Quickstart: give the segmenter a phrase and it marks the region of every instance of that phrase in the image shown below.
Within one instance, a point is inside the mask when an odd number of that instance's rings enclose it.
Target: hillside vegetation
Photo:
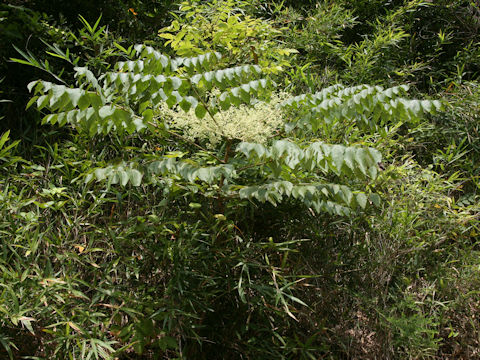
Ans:
[[[251,1],[218,0],[156,1],[152,0],[81,2],[8,0],[0,5],[0,178],[0,359],[136,360],[173,359],[480,359],[480,167],[480,81],[480,3],[468,0],[398,0]]]

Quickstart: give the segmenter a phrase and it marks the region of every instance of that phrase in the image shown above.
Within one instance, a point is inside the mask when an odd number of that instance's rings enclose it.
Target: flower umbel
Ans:
[[[238,107],[232,107],[227,110],[221,111],[215,114],[213,119],[207,115],[204,119],[198,119],[193,110],[186,112],[180,109],[168,109],[166,105],[162,108],[162,113],[170,118],[169,123],[172,128],[180,129],[184,131],[184,136],[191,140],[203,140],[213,147],[219,143],[222,139],[239,140],[249,142],[265,143],[269,137],[273,135],[280,128],[284,121],[282,109],[278,106],[284,98],[283,94],[273,94],[269,102],[259,102],[252,106],[242,105]]]

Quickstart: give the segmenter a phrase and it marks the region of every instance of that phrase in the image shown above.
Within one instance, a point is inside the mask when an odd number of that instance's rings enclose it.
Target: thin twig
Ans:
[[[195,93],[197,97],[205,108],[207,112],[217,127],[221,128],[217,122],[207,103],[205,101],[200,95],[198,92],[197,88],[191,83],[190,79],[188,79],[190,86]]]

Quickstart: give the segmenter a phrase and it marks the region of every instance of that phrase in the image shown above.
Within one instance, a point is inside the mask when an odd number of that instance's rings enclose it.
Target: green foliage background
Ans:
[[[476,1],[414,1],[338,0],[299,2],[222,1],[102,1],[97,4],[10,0],[0,5],[0,40],[0,58],[0,359],[374,359],[473,359],[479,357],[479,195],[478,88],[480,8]],[[263,135],[252,138],[251,129],[257,129]]]

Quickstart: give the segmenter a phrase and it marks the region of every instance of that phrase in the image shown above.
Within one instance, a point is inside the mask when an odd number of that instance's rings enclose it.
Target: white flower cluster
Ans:
[[[167,116],[170,120],[169,125],[173,128],[182,129],[185,137],[191,140],[204,140],[213,147],[224,139],[234,139],[249,142],[265,143],[268,138],[273,135],[281,127],[284,122],[284,115],[282,109],[278,106],[285,98],[285,94],[273,94],[269,102],[259,102],[252,106],[241,105],[240,107],[231,107],[227,110],[216,113],[213,120],[208,113],[203,119],[197,118],[193,110],[186,112],[180,109],[168,109],[166,105],[162,107],[162,114]]]

